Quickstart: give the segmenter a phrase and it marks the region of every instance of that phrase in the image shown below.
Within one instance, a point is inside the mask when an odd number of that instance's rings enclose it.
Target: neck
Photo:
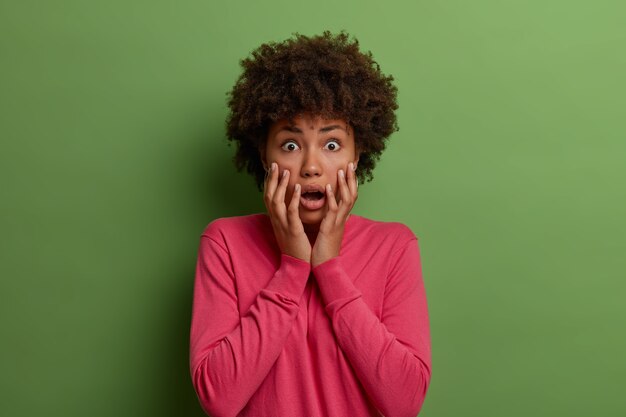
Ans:
[[[316,240],[319,229],[320,224],[303,224],[304,229],[305,233],[309,239],[309,241],[310,241],[312,245]]]
[[[317,236],[319,232],[320,223],[312,224],[307,224],[303,223],[303,226],[305,233],[309,239],[309,240],[312,246],[316,240]],[[348,220],[351,216],[351,214],[348,214]],[[346,222],[347,224],[347,219]]]

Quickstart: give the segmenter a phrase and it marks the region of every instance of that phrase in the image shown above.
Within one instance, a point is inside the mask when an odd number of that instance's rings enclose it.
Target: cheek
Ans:
[[[290,184],[295,184],[294,180],[297,176],[299,171],[298,170],[298,166],[296,162],[292,159],[290,159],[277,157],[272,160],[277,163],[279,170],[280,175],[284,170],[288,170],[290,173],[290,181],[289,179]]]
[[[338,180],[337,168],[329,179],[330,185],[331,183],[332,191],[336,194],[337,194],[339,185]]]
[[[334,161],[329,171],[327,176],[328,180],[327,180],[331,185],[333,187],[333,191],[338,189],[339,183],[339,170],[342,169],[346,178],[347,182],[348,169],[348,165],[351,161],[344,158],[340,160]]]

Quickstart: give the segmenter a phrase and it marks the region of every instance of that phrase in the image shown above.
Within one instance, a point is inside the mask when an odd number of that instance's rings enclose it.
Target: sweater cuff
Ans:
[[[315,267],[312,271],[318,284],[326,307],[333,302],[342,299],[353,299],[362,296],[360,292],[354,285],[352,280],[345,271],[342,265],[340,256],[336,256]]]
[[[298,304],[302,296],[311,271],[311,267],[310,263],[283,253],[281,255],[281,263],[279,269],[275,272],[274,276],[266,288],[266,289],[283,295],[291,299]]]

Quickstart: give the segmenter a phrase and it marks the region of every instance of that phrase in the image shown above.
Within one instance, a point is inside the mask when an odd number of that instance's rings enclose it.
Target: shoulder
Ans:
[[[201,235],[209,238],[219,243],[224,244],[229,241],[234,240],[250,238],[259,235],[265,234],[272,227],[266,214],[262,213],[255,213],[255,214],[227,217],[223,217],[215,219],[208,224],[204,229]]]
[[[369,219],[362,217],[364,224],[367,224],[379,233],[390,233],[395,235],[401,238],[408,239],[417,239],[417,236],[413,232],[411,228],[405,224],[401,222],[393,221],[381,221],[377,220]]]
[[[384,221],[376,220],[357,215],[351,214],[352,222],[352,231],[355,237],[360,237],[368,240],[377,242],[391,250],[400,249],[413,240],[417,240],[418,238],[411,228],[402,222],[394,221]]]
[[[355,228],[379,235],[392,235],[402,240],[417,239],[417,237],[409,226],[401,222],[395,221],[382,221],[351,214],[351,216]]]

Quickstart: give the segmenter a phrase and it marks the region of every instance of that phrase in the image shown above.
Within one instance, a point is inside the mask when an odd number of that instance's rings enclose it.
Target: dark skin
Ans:
[[[260,149],[264,165],[270,169],[264,184],[264,200],[273,228],[275,236],[282,253],[307,261],[314,267],[339,255],[346,222],[357,199],[358,181],[355,173],[358,156],[353,134],[348,124],[340,119],[323,119],[318,116],[299,116],[290,121],[280,120],[271,126],[264,149]],[[323,187],[325,197],[323,207],[308,209],[301,199],[303,187],[318,185]]]

